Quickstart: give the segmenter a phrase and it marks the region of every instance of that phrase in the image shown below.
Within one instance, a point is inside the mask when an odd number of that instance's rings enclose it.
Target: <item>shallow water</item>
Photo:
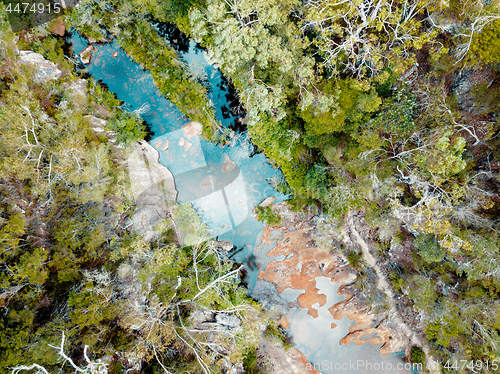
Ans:
[[[316,364],[316,368],[323,373],[327,374],[342,373],[409,373],[402,367],[400,371],[396,365],[403,362],[397,354],[384,356],[379,353],[380,345],[365,344],[358,346],[351,342],[348,347],[338,345],[339,341],[346,335],[349,329],[354,323],[344,316],[342,320],[334,320],[328,308],[343,300],[344,296],[337,295],[339,285],[332,283],[330,279],[325,277],[316,277],[316,283],[319,293],[327,295],[327,302],[321,307],[317,303],[318,317],[314,318],[308,314],[306,309],[295,307],[289,309],[286,313],[290,326],[288,330],[294,338],[295,345],[307,359]],[[288,288],[281,294],[286,301],[292,302],[296,305],[297,296],[302,292]],[[330,328],[332,322],[336,324],[335,328]],[[392,366],[392,370],[386,369]]]
[[[232,243],[239,249],[231,258],[246,265],[247,275],[246,279],[250,293],[264,304],[279,305],[285,310],[290,326],[288,330],[299,350],[324,373],[408,373],[404,370],[396,370],[396,364],[403,362],[398,355],[381,356],[378,351],[380,347],[367,344],[360,346],[339,346],[340,339],[345,336],[353,323],[345,317],[340,321],[335,321],[327,309],[345,298],[337,294],[338,285],[333,284],[328,278],[320,277],[316,279],[318,290],[327,296],[327,304],[318,308],[319,314],[317,319],[307,314],[308,310],[289,306],[291,301],[297,306],[297,296],[304,291],[287,289],[279,295],[274,285],[257,279],[258,272],[273,260],[280,261],[284,258],[266,256],[273,244],[262,243],[264,224],[255,219],[251,209],[266,197],[275,196],[278,203],[287,198],[272,188],[267,180],[279,174],[279,170],[273,169],[263,154],[252,155],[252,146],[244,134],[237,133],[231,146],[221,147],[206,141],[198,135],[188,139],[180,128],[190,121],[170,102],[159,93],[149,73],[143,70],[126,55],[115,41],[99,46],[86,70],[97,80],[101,80],[125,105],[128,110],[137,112],[150,126],[153,134],[150,143],[160,151],[160,162],[173,173],[179,193],[178,201],[192,203],[215,237]],[[193,71],[206,85],[218,119],[225,127],[233,125],[239,114],[229,108],[236,108],[221,73],[207,62],[202,51],[191,41],[188,47],[179,53]],[[70,40],[73,44],[74,51],[78,52],[88,45],[87,40],[74,33]],[[366,368],[364,360],[369,360],[372,364],[391,363],[395,369],[391,371]],[[234,164],[234,168],[228,172],[223,167],[229,158]],[[333,321],[338,326],[333,329],[329,328]],[[118,57],[112,57],[113,52],[118,52]]]

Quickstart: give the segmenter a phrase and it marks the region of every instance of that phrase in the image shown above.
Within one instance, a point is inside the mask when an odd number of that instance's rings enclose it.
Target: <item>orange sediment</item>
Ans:
[[[324,306],[327,301],[327,296],[319,293],[316,283],[316,278],[322,276],[330,278],[332,282],[341,285],[338,290],[338,294],[347,298],[329,308],[334,320],[340,320],[345,316],[356,323],[349,328],[349,333],[338,343],[347,345],[352,342],[358,345],[369,343],[378,345],[383,344],[380,350],[381,354],[387,354],[401,349],[401,342],[394,338],[390,329],[382,324],[374,325],[376,318],[364,301],[360,300],[355,294],[350,294],[345,288],[357,279],[354,270],[337,256],[335,252],[318,248],[312,237],[316,229],[311,216],[301,217],[291,211],[283,204],[276,204],[275,208],[285,217],[279,226],[265,228],[262,242],[268,244],[276,240],[276,244],[267,256],[287,256],[283,261],[271,261],[264,270],[259,271],[258,278],[275,284],[279,293],[288,288],[306,291],[297,297],[297,302],[300,307],[308,310],[308,314],[315,318],[319,315],[315,305]],[[277,239],[272,237],[277,229],[281,234]],[[336,324],[332,322],[330,328],[336,328]]]

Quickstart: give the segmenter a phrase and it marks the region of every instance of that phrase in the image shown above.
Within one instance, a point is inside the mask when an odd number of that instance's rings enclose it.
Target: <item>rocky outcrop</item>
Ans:
[[[132,145],[129,149],[125,150],[128,154],[126,164],[130,180],[130,190],[136,202],[136,208],[131,220],[132,229],[149,241],[154,239],[158,234],[154,227],[170,216],[169,202],[176,201],[177,193],[172,173],[164,166],[159,163],[159,152],[145,141],[141,141]],[[94,133],[106,136],[110,142],[116,143],[116,134],[106,129],[106,120],[92,115],[88,115],[83,117],[88,121]],[[87,101],[86,86],[86,80],[75,80],[68,88],[69,93],[83,103]],[[114,147],[121,148],[120,144]]]
[[[116,141],[116,136],[112,131],[106,130],[106,120],[96,117],[93,115],[88,115],[83,117],[90,123],[90,124],[93,131],[98,135],[103,135],[107,137],[109,141],[115,143]]]
[[[131,145],[126,151],[128,154],[126,164],[130,181],[130,191],[134,198],[136,203],[136,208],[132,217],[131,222],[132,230],[140,234],[145,240],[150,241],[157,237],[158,232],[155,230],[155,226],[171,216],[169,207],[170,203],[176,200],[177,194],[175,183],[172,173],[166,167],[159,163],[159,154],[157,150],[145,141],[141,141]],[[116,136],[113,132],[106,130],[106,120],[90,115],[84,117],[90,124],[92,129],[96,134],[106,136],[110,142],[116,142]],[[181,233],[176,233],[179,237]]]
[[[44,84],[51,80],[58,79],[62,74],[61,70],[58,69],[57,65],[47,60],[40,54],[36,53],[32,51],[20,51],[19,56],[22,62],[28,64],[37,68],[33,78],[36,83]]]
[[[94,46],[93,45],[89,45],[81,51],[80,51],[78,55],[80,58],[83,64],[89,64],[91,60],[92,56],[92,51],[94,50]]]
[[[341,320],[345,316],[356,323],[349,328],[349,333],[341,339],[339,343],[348,345],[352,342],[358,345],[369,343],[377,345],[383,344],[379,352],[385,354],[403,350],[411,342],[406,336],[409,331],[401,328],[401,324],[396,311],[391,308],[389,320],[385,320],[385,316],[374,312],[367,303],[365,298],[355,289],[350,287],[357,279],[356,273],[340,252],[323,248],[315,241],[319,236],[313,214],[299,213],[292,212],[286,204],[274,204],[273,209],[283,217],[282,223],[277,226],[265,228],[263,242],[270,244],[275,240],[277,244],[266,256],[286,256],[282,261],[271,261],[264,270],[259,272],[258,278],[275,284],[279,294],[288,288],[305,291],[297,297],[298,306],[308,310],[308,314],[316,318],[318,314],[317,305],[324,306],[327,301],[326,295],[319,292],[316,281],[316,277],[328,277],[334,283],[340,284],[338,294],[347,297],[329,308],[334,320]],[[360,246],[358,236],[354,235],[351,228],[350,235],[344,235],[344,246]],[[389,288],[388,284],[380,282],[376,286],[381,287],[384,292]],[[367,261],[369,266],[375,266],[375,260],[371,256]],[[335,328],[337,324],[333,323],[326,328]],[[276,240],[276,231],[281,232]]]
[[[229,157],[226,153],[224,156],[225,157],[225,161],[222,168],[225,173],[229,173],[235,169],[236,165]]]
[[[129,155],[127,161],[127,167],[129,174],[132,195],[136,199],[137,206],[132,219],[132,225],[134,230],[142,235],[147,240],[152,240],[158,235],[153,227],[170,216],[169,209],[169,202],[176,200],[177,193],[173,176],[169,170],[158,162],[159,154],[157,150],[146,142],[142,141],[133,145],[133,150]]]

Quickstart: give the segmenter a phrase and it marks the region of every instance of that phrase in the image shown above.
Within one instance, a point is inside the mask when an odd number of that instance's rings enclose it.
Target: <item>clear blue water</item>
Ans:
[[[179,202],[191,202],[209,228],[215,238],[231,242],[239,249],[232,259],[245,264],[247,272],[247,282],[251,295],[267,305],[280,305],[285,312],[290,323],[288,330],[299,350],[324,373],[408,373],[408,370],[396,370],[396,364],[403,362],[398,354],[383,356],[378,351],[380,347],[367,344],[360,346],[340,346],[339,342],[353,323],[345,317],[340,321],[335,321],[327,309],[344,298],[337,294],[338,285],[323,277],[317,278],[317,286],[327,297],[327,304],[318,308],[319,314],[317,319],[307,314],[307,310],[289,306],[291,301],[297,306],[297,297],[302,291],[288,289],[279,295],[274,285],[257,279],[258,270],[265,268],[270,261],[284,259],[266,256],[275,243],[265,244],[261,241],[264,224],[256,220],[252,211],[255,205],[268,196],[275,196],[277,202],[285,201],[286,197],[274,190],[268,182],[269,178],[279,175],[279,170],[273,169],[263,154],[250,156],[253,148],[245,134],[236,134],[231,146],[218,146],[206,141],[198,135],[187,139],[181,127],[190,121],[176,107],[159,93],[149,73],[143,70],[127,56],[117,43],[113,41],[96,47],[91,63],[85,67],[94,79],[102,81],[125,105],[128,110],[138,112],[150,126],[153,134],[151,144],[160,150],[160,162],[171,170],[175,178]],[[218,120],[226,127],[232,125],[236,117],[227,113],[231,105],[226,83],[222,79],[221,73],[207,62],[202,51],[191,41],[188,51],[180,52],[180,56],[188,63],[194,74],[206,84]],[[359,366],[353,371],[350,365],[346,371],[334,364],[350,364],[358,360],[368,360],[373,363],[392,363],[393,371],[368,369]],[[88,45],[87,40],[74,33],[71,37],[74,51],[78,52]],[[230,171],[223,169],[228,159],[235,165]],[[332,321],[338,326],[334,330],[330,328]],[[113,52],[118,52],[118,57],[112,57]]]
[[[253,149],[245,134],[235,134],[232,146],[219,146],[205,140],[199,135],[187,139],[181,128],[190,121],[179,111],[177,107],[159,93],[149,73],[141,69],[119,46],[115,41],[105,44],[99,45],[86,69],[94,79],[102,81],[120,100],[124,101],[128,110],[138,111],[151,128],[153,134],[150,143],[160,150],[168,140],[168,149],[160,151],[160,162],[172,172],[176,181],[176,187],[179,192],[178,201],[192,203],[216,239],[229,241],[240,250],[232,257],[239,262],[244,262],[249,258],[254,258],[253,249],[264,227],[263,223],[256,220],[252,210],[256,205],[268,196],[275,196],[278,203],[284,201],[287,197],[273,189],[267,180],[281,173],[276,169],[272,168],[263,154],[256,154],[250,157]],[[195,48],[195,44],[191,43],[188,52],[181,55],[198,71],[198,75],[205,77],[209,88],[209,96],[215,106],[217,119],[225,126],[229,126],[234,121],[234,117],[224,118],[222,107],[230,107],[226,95],[220,88],[224,86],[220,72],[207,63],[203,56],[203,52]],[[74,32],[71,38],[74,51],[78,52],[88,45],[87,40]],[[248,271],[248,284],[251,291],[255,285],[258,268],[250,267]],[[232,172],[226,173],[221,170],[228,157],[236,165]],[[178,145],[181,138],[190,144],[190,148]],[[112,57],[114,52],[118,52],[118,57]]]

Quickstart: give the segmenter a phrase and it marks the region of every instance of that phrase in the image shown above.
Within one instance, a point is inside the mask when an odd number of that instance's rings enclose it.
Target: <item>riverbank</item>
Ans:
[[[369,226],[364,222],[363,216],[361,211],[351,212],[347,217],[343,232],[344,234],[344,240],[348,243],[353,243],[360,248],[364,258],[368,265],[373,268],[377,276],[377,288],[386,295],[386,299],[389,306],[389,310],[386,325],[394,332],[397,337],[396,344],[394,339],[389,335],[391,344],[405,348],[405,352],[408,353],[411,347],[414,346],[421,348],[426,356],[426,367],[433,373],[440,373],[439,364],[435,358],[430,355],[430,350],[422,333],[418,334],[415,330],[404,321],[398,310],[397,303],[397,297],[393,289],[390,285],[383,271],[371,253],[370,248],[374,246],[372,242],[366,238],[363,234],[370,230]],[[383,348],[388,344],[386,343]]]
[[[382,355],[405,351],[410,343],[403,332],[394,325],[393,318],[386,319],[384,313],[374,311],[360,291],[352,286],[358,277],[358,273],[348,262],[335,243],[326,246],[317,227],[317,221],[314,215],[306,213],[295,213],[284,203],[274,205],[274,210],[283,217],[281,224],[273,227],[267,226],[264,231],[263,243],[270,244],[276,241],[275,247],[268,253],[268,257],[277,256],[285,256],[284,260],[272,260],[265,269],[259,272],[259,279],[273,283],[280,294],[287,289],[304,291],[297,298],[297,303],[300,308],[307,309],[307,313],[314,318],[318,318],[318,309],[326,304],[328,295],[321,293],[317,281],[318,277],[326,277],[333,283],[339,285],[338,294],[346,298],[336,303],[328,309],[334,321],[324,329],[336,329],[338,321],[345,317],[355,323],[349,327],[348,332],[337,344],[348,347],[351,342],[357,345],[363,345],[368,343],[374,345],[381,345],[379,350]],[[343,245],[352,246],[358,245],[346,236]],[[287,329],[288,323],[285,317],[283,327]]]

